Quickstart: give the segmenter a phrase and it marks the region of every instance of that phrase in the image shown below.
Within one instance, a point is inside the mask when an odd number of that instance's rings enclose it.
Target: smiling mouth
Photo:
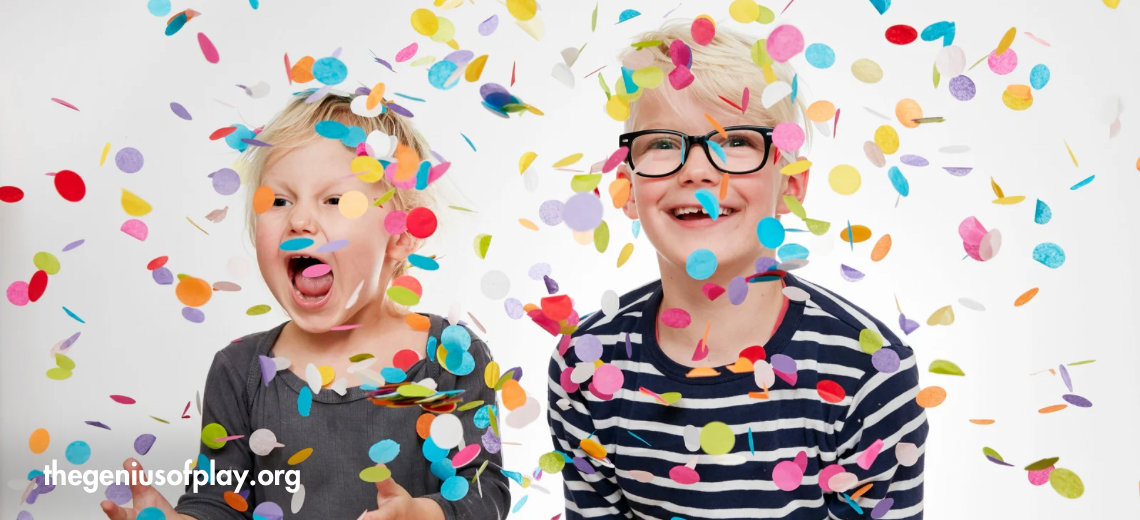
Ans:
[[[712,218],[704,207],[678,207],[669,212],[674,219],[684,221],[707,220]],[[721,207],[717,219],[733,215],[737,211],[726,207]]]
[[[333,285],[334,275],[330,267],[319,259],[307,256],[299,255],[287,258],[287,266],[288,274],[292,284],[295,295],[305,301],[316,302],[327,296]]]

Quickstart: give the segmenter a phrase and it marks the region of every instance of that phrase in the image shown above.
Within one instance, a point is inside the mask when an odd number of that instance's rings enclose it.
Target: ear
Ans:
[[[622,208],[623,213],[631,220],[638,220],[639,218],[636,207],[636,185],[634,175],[629,168],[627,163],[621,163],[616,169],[618,179],[624,178],[630,182],[630,191],[629,196],[625,204]]]
[[[806,196],[807,187],[810,174],[810,169],[795,175],[784,175],[776,172],[776,176],[780,177],[779,186],[779,194],[776,207],[776,215],[791,213],[784,200],[784,195],[792,195],[796,200],[802,204]],[[797,156],[796,161],[807,159],[802,156]]]
[[[397,235],[390,235],[385,253],[388,259],[400,262],[404,261],[422,245],[422,242],[405,231]]]

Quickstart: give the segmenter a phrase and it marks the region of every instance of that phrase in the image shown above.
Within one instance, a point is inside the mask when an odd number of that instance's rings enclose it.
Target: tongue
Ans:
[[[313,297],[318,297],[327,294],[331,288],[333,283],[333,275],[331,271],[329,273],[316,277],[306,277],[299,273],[295,273],[294,283],[299,292],[306,296]]]

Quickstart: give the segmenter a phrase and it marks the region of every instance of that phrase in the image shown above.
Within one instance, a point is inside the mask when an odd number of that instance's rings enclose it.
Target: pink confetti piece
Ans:
[[[312,278],[319,277],[331,272],[331,266],[327,264],[315,264],[304,269],[301,273],[303,277]]]
[[[627,158],[629,151],[628,147],[622,146],[614,152],[611,155],[605,162],[603,166],[603,173],[607,173],[611,171]]]
[[[148,235],[148,229],[146,225],[143,221],[136,219],[129,219],[121,226],[120,230],[128,235],[141,241],[145,241]]]
[[[742,101],[741,105],[741,109],[742,113],[747,111],[750,95],[749,89],[746,86],[743,91]]]
[[[407,61],[413,57],[416,53],[418,49],[418,43],[414,42],[402,49],[396,54],[395,60],[397,63],[401,63]]]
[[[214,45],[204,33],[199,32],[197,36],[200,48],[206,60],[210,63],[215,64],[219,62],[219,55],[217,50]]]
[[[857,458],[857,465],[864,470],[869,470],[883,447],[883,442],[881,439],[877,439]]]
[[[689,69],[686,67],[677,66],[667,75],[671,86],[676,90],[682,90],[691,84],[695,78]]]
[[[772,472],[772,480],[778,488],[784,491],[792,491],[799,487],[802,482],[803,476],[803,472],[795,462],[786,460],[778,463]]]
[[[689,313],[683,309],[677,308],[671,308],[661,312],[661,323],[672,328],[684,328],[689,326],[691,322],[691,317]]]
[[[127,396],[119,395],[111,395],[110,398],[114,401],[121,404],[134,404],[136,403],[135,399],[131,398]]]
[[[1024,32],[1025,35],[1037,42],[1043,45],[1047,46],[1051,46],[1051,44],[1045,41],[1029,32]]]
[[[361,327],[363,324],[351,324],[347,325],[340,325],[332,327],[330,330],[336,331],[349,330]]]
[[[406,224],[407,220],[407,216],[405,212],[400,210],[392,210],[385,216],[384,223],[385,231],[392,235],[401,235],[407,228]]]
[[[246,436],[244,435],[234,435],[230,436],[222,437],[214,439],[214,442],[225,442],[240,439]]]
[[[770,57],[777,62],[783,63],[790,59],[803,50],[804,46],[804,41],[802,33],[795,27],[790,25],[783,25],[774,29],[766,40],[766,49]]]
[[[453,468],[459,468],[473,461],[481,452],[481,448],[479,444],[469,444],[461,450],[453,457],[451,461]]]
[[[715,27],[712,21],[707,18],[698,18],[693,21],[690,29],[691,35],[694,41],[701,45],[707,45],[712,42],[715,36]]]
[[[66,107],[70,108],[74,110],[79,111],[77,107],[70,103],[66,101],[56,98],[52,97],[54,98],[49,98],[53,101]]]

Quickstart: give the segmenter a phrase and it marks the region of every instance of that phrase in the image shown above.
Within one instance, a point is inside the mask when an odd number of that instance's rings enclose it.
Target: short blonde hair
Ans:
[[[754,63],[751,56],[754,39],[721,25],[716,26],[715,38],[706,45],[697,44],[692,38],[690,28],[693,20],[675,19],[666,22],[658,29],[642,33],[635,37],[635,42],[662,41],[660,45],[647,48],[653,55],[655,64],[667,74],[674,68],[669,51],[672,42],[679,39],[690,47],[692,55],[691,70],[695,80],[682,90],[693,96],[704,106],[715,107],[721,111],[735,111],[720,96],[739,104],[744,88],[749,88],[750,100],[745,116],[761,125],[775,127],[778,123],[791,122],[798,123],[805,132],[805,143],[798,151],[803,155],[810,145],[812,129],[806,114],[806,105],[802,95],[803,80],[797,79],[797,97],[793,104],[788,96],[765,110],[760,101],[762,93],[767,86],[762,68]],[[677,93],[667,80],[658,87],[645,90],[642,95],[663,96],[663,100],[671,107],[675,107],[672,96]],[[791,84],[796,71],[788,63],[773,63],[772,68],[778,80]],[[630,117],[625,121],[626,132],[633,129],[637,114],[637,101],[631,104]],[[796,161],[794,152],[781,153],[780,165],[785,165]],[[629,47],[620,54],[619,59],[623,59],[637,50]]]
[[[347,126],[359,126],[366,135],[375,130],[397,138],[399,142],[413,149],[423,159],[427,159],[431,150],[424,138],[407,119],[388,110],[376,117],[364,117],[351,112],[351,96],[331,93],[312,103],[305,102],[312,90],[296,93],[284,108],[256,136],[257,140],[273,145],[268,147],[250,146],[243,152],[242,158],[245,162],[247,191],[246,220],[250,240],[256,247],[256,216],[252,202],[254,192],[260,187],[264,172],[274,161],[290,151],[304,146],[322,137],[315,132],[314,125],[325,120],[335,120]],[[424,190],[398,189],[386,204],[405,212],[417,207],[431,206],[435,202],[431,187]],[[395,278],[405,273],[412,265],[404,260],[384,282],[383,287],[387,288]],[[398,314],[404,314],[408,310],[385,297],[385,307]],[[385,177],[376,182],[386,191],[394,187]],[[416,244],[416,249],[422,246],[423,240],[409,236]]]

